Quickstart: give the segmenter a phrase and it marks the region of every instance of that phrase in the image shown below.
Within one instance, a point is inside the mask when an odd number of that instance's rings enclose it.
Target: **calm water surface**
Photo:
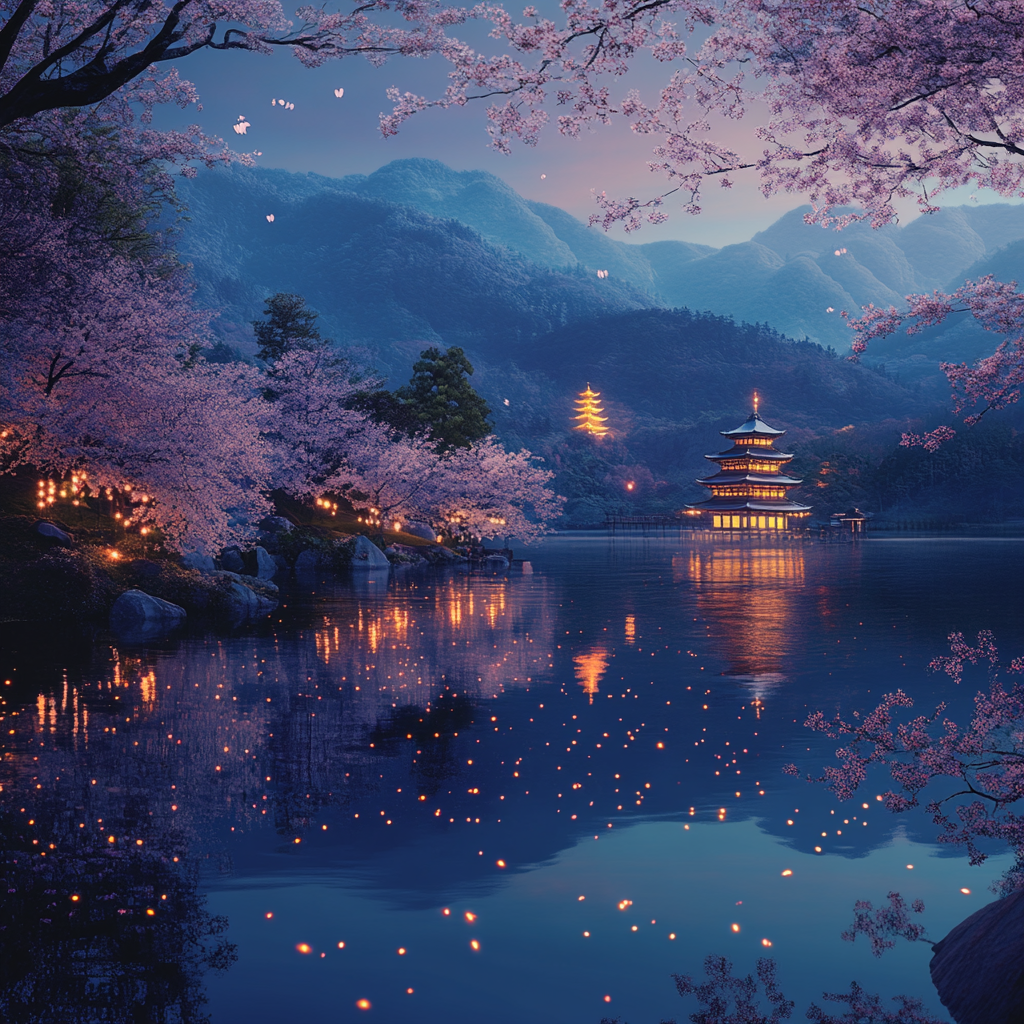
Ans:
[[[839,938],[857,898],[881,902],[892,888],[926,903],[925,925],[934,940],[993,897],[986,888],[1008,864],[998,857],[979,868],[933,843],[934,830],[921,817],[892,817],[873,801],[880,784],[846,805],[780,770],[790,761],[817,773],[836,746],[802,728],[809,709],[856,711],[900,686],[928,711],[940,699],[965,714],[978,677],[958,688],[925,670],[951,631],[992,628],[1008,656],[1024,652],[1024,625],[1016,611],[1024,542],[1017,539],[871,539],[861,544],[755,547],[587,536],[551,539],[527,552],[532,571],[489,576],[402,571],[350,580],[294,579],[282,587],[284,606],[262,630],[234,637],[196,635],[142,649],[70,643],[8,627],[4,637],[2,817],[6,888],[2,913],[3,1007],[11,1021],[211,1019],[216,1024],[369,1020],[414,1024],[597,1023],[603,1015],[643,1024],[694,1011],[675,994],[672,972],[699,974],[705,954],[723,953],[745,972],[766,952],[776,958],[783,987],[799,1006],[857,980],[871,991],[916,994],[942,1013],[928,979],[929,947],[904,945],[880,960]],[[225,940],[237,946],[237,961],[217,949]]]

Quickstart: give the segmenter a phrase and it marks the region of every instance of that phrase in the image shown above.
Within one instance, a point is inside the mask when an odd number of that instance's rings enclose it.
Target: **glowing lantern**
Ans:
[[[574,418],[577,422],[574,429],[582,430],[591,435],[602,436],[608,433],[608,428],[604,425],[607,421],[606,417],[600,416],[604,409],[595,401],[601,394],[592,391],[588,382],[586,390],[579,394],[579,398],[575,401],[577,414]]]

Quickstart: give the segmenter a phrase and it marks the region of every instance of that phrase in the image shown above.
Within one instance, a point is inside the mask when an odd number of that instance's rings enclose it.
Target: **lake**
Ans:
[[[891,889],[926,902],[922,921],[933,941],[993,898],[988,887],[1010,863],[1002,853],[978,868],[934,840],[935,828],[921,815],[892,816],[875,799],[881,780],[842,805],[822,787],[782,774],[785,763],[818,774],[837,746],[802,725],[810,711],[863,710],[899,686],[926,712],[942,700],[962,719],[984,675],[970,672],[960,687],[926,669],[953,631],[993,630],[1007,658],[1024,653],[1024,625],[1017,604],[1024,541],[1011,537],[874,536],[860,543],[757,545],[585,535],[553,537],[521,553],[530,564],[498,574],[403,570],[331,580],[308,576],[282,582],[282,606],[263,627],[235,637],[197,633],[138,649],[7,625],[3,645],[3,754],[0,799],[4,841],[3,1005],[11,1020],[130,1020],[129,1006],[145,1005],[146,1020],[210,1018],[214,1023],[381,1021],[399,1024],[596,1024],[606,1015],[636,1024],[686,1018],[698,1005],[677,995],[672,973],[700,975],[706,954],[724,954],[744,973],[769,954],[800,1020],[808,1003],[857,982],[886,996],[912,994],[943,1015],[928,976],[929,946],[905,943],[876,960],[864,940],[842,942],[856,899],[883,902]]]

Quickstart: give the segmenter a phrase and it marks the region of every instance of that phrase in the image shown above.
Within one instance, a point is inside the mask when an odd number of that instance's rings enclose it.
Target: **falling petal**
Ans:
[[[272,99],[272,106],[276,106],[277,102],[275,99]]]
[[[275,215],[273,214],[266,215],[267,222],[273,223],[275,219]]]
[[[505,398],[507,399],[504,399],[504,404],[507,406],[511,405],[509,399]]]
[[[829,313],[833,312],[834,311],[834,307],[830,307],[827,307],[826,312]]]
[[[541,180],[545,180],[546,178],[546,174],[542,173],[540,176]]]
[[[344,95],[344,88],[335,88],[334,93],[335,97],[341,99]]]

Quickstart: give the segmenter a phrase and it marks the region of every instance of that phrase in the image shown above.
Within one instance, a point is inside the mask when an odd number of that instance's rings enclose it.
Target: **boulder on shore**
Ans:
[[[255,549],[255,571],[254,575],[258,578],[265,581],[269,580],[278,572],[278,565],[266,549],[259,545]]]
[[[187,568],[212,573],[216,568],[214,560],[211,556],[194,551],[191,551],[184,554],[182,558],[183,565]]]
[[[304,549],[297,556],[294,567],[297,572],[310,571],[319,568],[321,564],[321,554],[318,550],[312,549]]]
[[[1020,1024],[1024,1019],[1024,889],[987,905],[952,929],[947,936],[935,945],[929,973],[942,1002],[957,1024]]]
[[[152,596],[140,590],[134,589],[122,593],[113,604],[110,613],[110,627],[122,640],[135,641],[152,639],[165,635],[184,623],[186,619],[186,611],[179,606]]]
[[[74,541],[71,535],[58,527],[54,524],[47,521],[40,521],[35,524],[34,530],[40,536],[55,543],[60,546],[70,547],[74,545]]]
[[[220,559],[220,565],[223,570],[240,574],[244,572],[245,567],[244,559],[241,550],[236,546],[231,546],[223,549]]]
[[[419,522],[407,522],[402,525],[400,532],[426,540],[432,543],[437,543],[437,536],[433,528],[427,524]]]
[[[359,569],[383,569],[388,568],[390,564],[386,555],[364,535],[357,535],[355,539],[352,560],[352,567]]]

